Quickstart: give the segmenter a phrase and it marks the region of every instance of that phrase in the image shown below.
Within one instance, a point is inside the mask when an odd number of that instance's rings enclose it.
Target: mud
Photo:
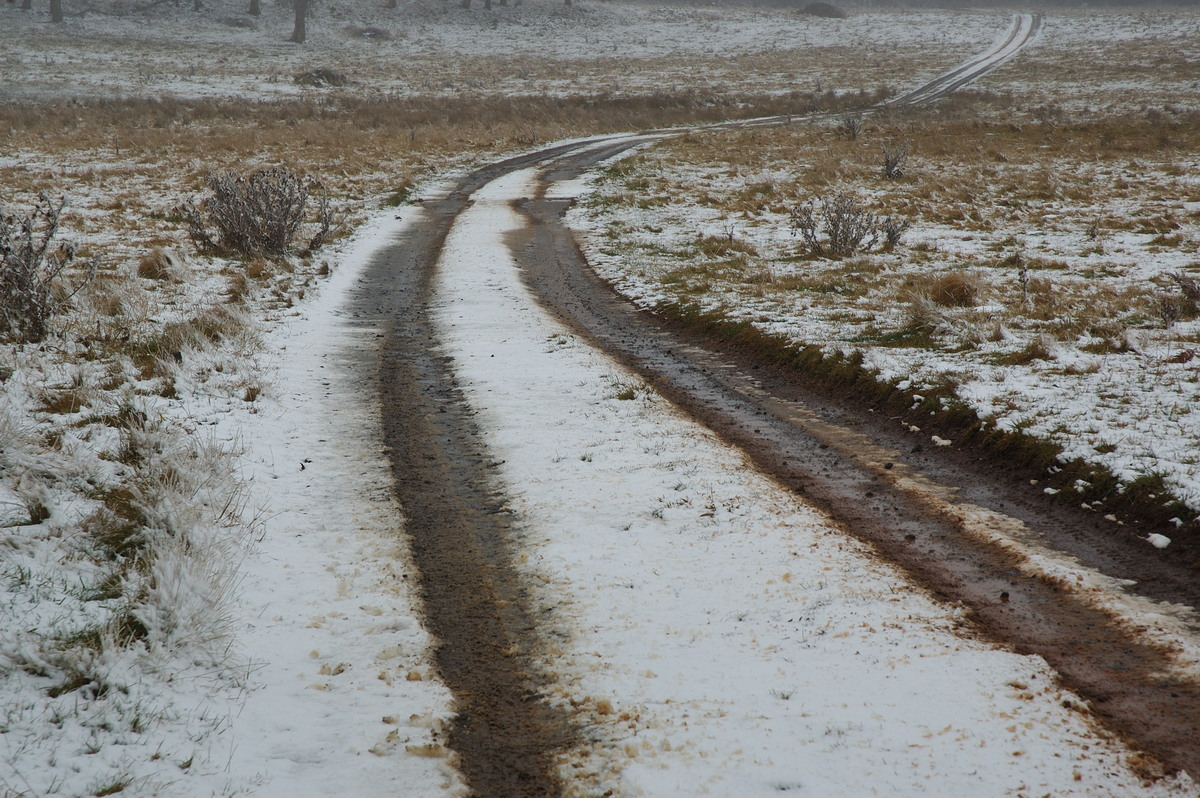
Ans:
[[[553,313],[599,347],[644,376],[664,395],[749,454],[759,467],[825,509],[832,517],[943,596],[970,606],[980,629],[994,639],[1046,657],[1112,724],[1173,766],[1200,775],[1200,756],[1192,744],[1200,730],[1200,696],[1192,686],[1153,677],[1165,664],[1163,653],[1129,638],[1107,617],[1044,581],[1024,576],[1011,555],[963,531],[939,502],[901,489],[899,475],[913,476],[913,466],[962,486],[991,485],[988,475],[940,461],[903,464],[877,462],[898,445],[868,413],[827,404],[788,375],[770,374],[731,352],[716,352],[627,304],[590,272],[560,218],[567,204],[535,199],[522,204],[531,228],[510,240],[530,284]],[[378,356],[361,365],[363,385],[379,396],[384,434],[413,551],[427,626],[437,641],[435,655],[441,677],[454,694],[456,714],[446,740],[471,791],[482,796],[549,796],[563,793],[554,760],[582,736],[572,719],[541,696],[549,679],[534,666],[548,620],[538,614],[514,564],[517,547],[502,490],[470,410],[436,339],[429,309],[437,263],[446,235],[476,189],[513,170],[558,159],[546,179],[570,178],[639,141],[624,139],[581,154],[578,145],[557,146],[489,166],[463,178],[447,196],[421,205],[419,224],[375,257],[352,302],[351,313],[380,338]],[[947,92],[991,66],[980,66],[904,100],[919,103]],[[1016,494],[989,487],[979,499],[986,506],[1004,506]],[[1015,501],[1032,527],[1050,518]],[[772,118],[729,125],[782,124],[791,118]],[[1185,593],[1169,586],[1160,597]]]
[[[545,308],[583,338],[638,373],[660,393],[750,456],[759,468],[827,512],[839,524],[946,600],[962,602],[979,633],[1016,651],[1042,655],[1110,727],[1166,764],[1200,779],[1200,692],[1195,683],[1164,675],[1172,662],[1166,652],[1138,639],[1112,617],[1052,580],[1023,572],[1022,558],[989,539],[987,514],[1019,520],[1036,543],[1075,554],[1082,562],[1112,576],[1141,579],[1146,595],[1195,607],[1200,594],[1194,570],[1155,559],[1144,542],[1114,535],[1092,516],[1062,513],[1031,497],[1029,488],[993,466],[962,453],[912,452],[912,439],[903,437],[895,420],[878,418],[870,408],[847,406],[805,386],[796,373],[772,372],[745,356],[679,330],[628,303],[591,272],[561,218],[569,203],[533,198],[517,204],[529,227],[511,242],[526,281]],[[576,176],[596,162],[595,155],[585,154],[564,159],[544,176],[547,183]],[[983,522],[965,523],[958,508],[966,502],[984,508]]]
[[[435,655],[439,673],[454,695],[456,713],[446,742],[456,755],[464,778],[474,794],[492,796],[555,796],[563,792],[554,768],[554,757],[577,739],[571,719],[544,700],[540,692],[546,680],[530,662],[539,643],[539,624],[527,590],[514,567],[514,543],[502,491],[468,407],[435,338],[429,307],[437,260],[453,220],[468,205],[470,193],[489,181],[546,155],[539,154],[494,165],[466,177],[448,197],[422,206],[420,223],[374,258],[352,301],[351,312],[366,330],[382,330],[377,361],[362,364],[362,382],[379,395],[385,441],[417,569],[427,627],[437,641]]]

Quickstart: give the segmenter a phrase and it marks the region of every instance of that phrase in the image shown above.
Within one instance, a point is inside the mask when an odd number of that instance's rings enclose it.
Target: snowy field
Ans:
[[[645,303],[694,302],[802,343],[844,353],[862,352],[867,366],[917,397],[946,385],[987,423],[1057,442],[1067,460],[1078,458],[1109,468],[1123,488],[1161,481],[1168,494],[1184,503],[1174,517],[1183,534],[1196,534],[1200,504],[1200,416],[1195,415],[1198,379],[1195,356],[1200,338],[1200,179],[1200,160],[1189,144],[1123,148],[1095,157],[1083,139],[1106,135],[1068,117],[1054,125],[1077,128],[1056,137],[1085,151],[1029,154],[1048,137],[1034,120],[1017,136],[1005,120],[987,125],[988,149],[982,155],[969,137],[963,152],[929,138],[940,123],[970,137],[978,122],[880,122],[855,142],[843,142],[832,125],[775,134],[721,134],[704,143],[684,139],[650,151],[599,180],[587,201],[572,212],[573,225],[585,234],[589,259],[628,294]],[[877,216],[894,215],[910,225],[895,249],[874,248],[845,258],[808,258],[788,211],[845,193]],[[915,140],[905,181],[885,181],[878,176],[879,147]],[[1174,128],[1190,135],[1198,108],[1178,108]],[[739,151],[740,164],[730,167],[729,152]]]
[[[0,152],[0,205],[23,211],[47,183],[71,195],[62,235],[107,258],[108,272],[60,321],[46,345],[0,344],[0,671],[0,795],[432,795],[464,792],[441,734],[453,707],[432,666],[388,467],[376,436],[378,412],[349,380],[349,364],[373,338],[342,315],[343,301],[370,255],[416,215],[377,207],[395,188],[393,168],[426,175],[514,145],[469,141],[458,154],[412,152],[329,159],[322,174],[354,234],[311,259],[293,258],[285,268],[198,256],[170,209],[198,189],[206,166],[286,162],[287,151],[256,150],[188,127],[72,148],[31,135],[9,136]],[[826,795],[1195,795],[1195,783],[1168,775],[1103,731],[1040,660],[995,650],[963,636],[954,612],[905,582],[671,408],[542,317],[516,283],[494,231],[511,222],[504,201],[527,176],[488,189],[445,257],[463,281],[442,286],[443,320],[475,406],[486,418],[528,541],[527,571],[566,637],[543,665],[560,679],[554,697],[588,718],[595,738],[561,763],[577,794],[766,794],[788,789]],[[232,5],[111,7],[50,26],[45,10],[0,6],[0,97],[13,108],[49,97],[271,100],[343,95],[475,98],[509,94],[846,91],[919,83],[991,43],[1007,21],[999,13],[865,12],[841,23],[770,11],[580,4],[570,9],[533,3],[485,12],[443,3],[410,3],[395,11],[320,8],[303,48],[287,44],[291,14],[271,3],[253,20]],[[1047,58],[1051,32],[1078,52],[1109,46],[1135,55],[1195,28],[1194,16],[1051,17],[1033,58]],[[665,206],[639,212],[632,224],[720,233],[718,217]],[[1020,57],[988,80],[992,91],[1027,91],[1038,79]],[[320,66],[349,76],[345,89],[302,89],[292,76]],[[473,282],[487,285],[489,301],[466,321],[459,320]],[[704,166],[671,165],[672,180],[708,181]],[[609,217],[577,218],[597,235]],[[1191,87],[1184,68],[1163,85]]]
[[[197,15],[186,6],[158,5],[149,11],[73,16],[60,26],[47,25],[47,14],[1,9],[0,54],[5,68],[0,91],[16,97],[83,96],[284,97],[306,92],[292,76],[316,68],[337,70],[351,81],[343,90],[374,96],[480,96],[498,94],[640,93],[679,90],[713,93],[874,88],[903,74],[919,81],[981,49],[993,39],[1007,14],[933,11],[863,14],[840,22],[771,10],[742,9],[734,13],[697,7],[584,3],[569,7],[541,2],[466,11],[455,2],[415,0],[396,10],[344,5],[317,7],[304,48],[286,43],[292,31],[291,11],[284,6],[265,2],[259,19],[245,15],[245,3],[213,0]],[[85,36],[87,47],[74,45]]]

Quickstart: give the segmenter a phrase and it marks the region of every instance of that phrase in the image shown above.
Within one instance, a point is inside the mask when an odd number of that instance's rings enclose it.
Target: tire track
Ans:
[[[870,411],[827,402],[801,385],[796,374],[770,373],[737,352],[691,335],[628,303],[591,271],[561,219],[570,201],[542,199],[519,204],[528,221],[527,233],[513,245],[528,286],[552,315],[586,341],[641,376],[662,395],[750,457],[759,468],[826,512],[849,534],[870,543],[887,558],[944,599],[966,605],[977,628],[993,642],[1045,658],[1071,688],[1091,700],[1093,711],[1113,728],[1172,767],[1200,776],[1200,684],[1179,674],[1171,651],[1136,636],[1120,619],[1063,580],[1045,572],[1033,561],[1052,549],[1014,545],[1013,531],[1022,537],[1090,531],[1082,524],[1026,506],[1017,520],[1003,511],[998,503],[1021,504],[1023,500],[996,483],[995,475],[944,463],[936,480],[925,467],[931,463],[900,455],[903,446]],[[1198,593],[1190,572],[1160,564],[1160,592],[1170,583],[1169,599],[1195,606]],[[985,505],[961,500],[960,491],[976,495]],[[986,495],[970,490],[972,482],[987,485]],[[561,164],[555,173],[568,178],[572,170]],[[586,170],[586,155],[576,162]]]
[[[421,221],[374,258],[352,301],[351,313],[370,328],[382,330],[377,359],[360,366],[383,408],[384,445],[390,458],[417,568],[427,625],[437,641],[435,653],[439,673],[455,697],[455,715],[447,740],[473,793],[507,797],[560,795],[564,789],[554,766],[555,756],[580,738],[572,719],[542,698],[541,687],[549,680],[532,665],[540,643],[538,617],[515,565],[518,547],[505,509],[504,489],[495,475],[477,425],[438,340],[431,309],[438,266],[447,237],[476,190],[516,170],[570,156],[569,171],[582,169],[650,140],[684,132],[671,129],[638,137],[618,136],[562,144],[493,164],[465,176],[443,195],[420,204]],[[782,124],[794,121],[790,116],[730,123],[723,126]]]
[[[1042,15],[1023,13],[1014,16],[1010,30],[1002,40],[990,50],[971,59],[947,73],[926,84],[895,99],[882,103],[883,107],[921,104],[941,98],[994,69],[1033,41],[1041,27]]]
[[[537,686],[544,681],[531,664],[531,652],[537,644],[537,623],[524,585],[514,570],[515,550],[502,487],[496,480],[477,427],[438,343],[430,311],[437,262],[453,223],[469,204],[470,194],[496,177],[574,148],[572,144],[501,162],[467,176],[443,197],[420,207],[421,222],[373,260],[352,301],[352,315],[383,333],[377,361],[363,365],[367,381],[381,399],[383,434],[419,575],[425,620],[436,641],[435,657],[440,675],[454,695],[456,713],[446,740],[469,787],[477,794],[503,796],[555,796],[562,791],[552,763],[555,753],[571,745],[577,733],[569,719],[542,699]]]

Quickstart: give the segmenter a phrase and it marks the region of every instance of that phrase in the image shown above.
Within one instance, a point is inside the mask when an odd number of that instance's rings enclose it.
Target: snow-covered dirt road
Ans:
[[[932,455],[899,457],[844,429],[820,428],[793,398],[772,396],[756,367],[720,351],[706,356],[697,392],[719,398],[722,385],[763,403],[739,436],[685,390],[627,353],[654,329],[637,324],[605,342],[575,312],[638,314],[601,285],[579,297],[539,295],[555,272],[577,279],[578,253],[559,216],[588,185],[574,175],[645,139],[566,142],[419,190],[406,206],[396,163],[334,140],[335,166],[316,154],[321,138],[275,149],[233,124],[237,168],[292,158],[314,174],[332,168],[358,231],[288,277],[274,275],[243,297],[239,261],[165,253],[165,278],[133,276],[135,258],[154,230],[181,245],[185,234],[157,212],[217,153],[185,134],[83,137],[68,144],[36,123],[48,96],[220,98],[220,103],[334,95],[287,79],[316,62],[353,76],[345,95],[410,94],[462,109],[487,96],[683,92],[715,118],[722,92],[814,89],[843,98],[911,71],[934,76],[1005,27],[1000,15],[898,11],[831,21],[772,11],[648,6],[505,7],[481,14],[434,2],[407,3],[386,21],[405,33],[392,39],[376,9],[330,9],[306,48],[279,47],[291,13],[279,6],[253,21],[211,2],[196,10],[159,5],[117,15],[88,11],[59,26],[9,6],[3,87],[33,119],[1,160],[24,194],[48,175],[85,196],[76,221],[120,263],[142,308],[104,323],[140,334],[193,317],[189,304],[236,300],[237,337],[171,352],[152,381],[118,366],[148,417],[177,425],[176,439],[99,415],[122,381],[91,389],[104,364],[28,348],[0,367],[0,437],[8,623],[0,733],[0,795],[308,796],[621,794],[1196,795],[1190,776],[1169,773],[1196,735],[1178,722],[1192,707],[1185,608],[1170,616],[1146,587],[1128,588],[1019,538],[997,539],[1013,572],[969,585],[989,601],[964,602],[895,551],[929,551],[920,523],[893,530],[893,552],[863,532],[885,532],[914,495],[937,515],[962,509],[964,496],[912,478]],[[145,595],[92,595],[87,528],[79,529],[80,477],[112,474],[118,434],[152,457],[169,503],[191,510],[231,491],[217,527],[172,536],[187,550],[211,531],[223,540],[182,568],[156,564]],[[1114,636],[1096,680],[1066,677],[1045,651],[978,622],[1063,604],[1080,605]],[[1019,17],[990,50],[906,97],[924,102],[1008,58],[1037,31],[1032,17]],[[68,637],[62,595],[83,606],[82,616],[151,619],[147,645],[115,638],[137,628],[96,623]],[[493,151],[568,134],[552,119],[466,143]],[[780,458],[762,441],[774,414],[821,442]],[[68,641],[83,657],[44,669],[40,644]],[[472,158],[454,139],[452,159],[416,149],[423,173]],[[1155,671],[1157,693],[1104,689],[1116,673],[1137,688]],[[1134,707],[1158,738],[1121,725],[1122,712]],[[1022,531],[1006,517],[990,517],[982,531]],[[1047,627],[1061,649],[1076,647],[1075,633]],[[85,333],[97,305],[64,321]],[[37,409],[41,401],[68,397],[73,412]],[[1058,578],[1063,595],[1027,591]],[[779,125],[792,119],[769,117],[730,125]],[[182,633],[163,647],[164,618]],[[77,121],[92,129],[86,100]]]
[[[511,203],[537,193],[536,170],[518,169],[473,191],[470,204],[448,228],[423,310],[438,341],[420,340],[451,378],[436,416],[461,415],[487,479],[491,530],[509,539],[485,542],[490,576],[476,585],[520,583],[518,623],[535,618],[537,629],[512,629],[506,660],[525,664],[525,704],[541,704],[552,717],[548,768],[515,776],[524,793],[773,794],[784,789],[843,795],[881,793],[950,795],[1061,794],[1186,794],[1195,787],[1187,777],[1147,779],[1146,762],[1098,724],[1087,701],[1065,689],[1042,658],[1015,654],[975,639],[961,628],[962,608],[938,602],[781,485],[759,474],[745,456],[693,422],[633,374],[576,336],[542,309],[523,284],[511,248],[527,224]],[[458,533],[430,519],[431,545],[459,545]],[[429,196],[422,214],[434,217],[431,208],[467,199]],[[495,615],[511,621],[506,598]],[[500,794],[471,776],[480,792]]]
[[[1004,62],[1013,57],[1034,40],[1041,27],[1041,15],[1028,13],[1014,15],[1011,29],[993,47],[922,86],[887,102],[886,105],[899,106],[928,102],[950,93],[994,69]]]
[[[924,571],[900,556],[909,570],[987,619],[999,648],[965,632],[961,607],[946,605],[881,559],[823,511],[797,499],[795,491],[831,464],[790,449],[792,484],[782,485],[762,473],[762,453],[699,412],[722,436],[743,446],[755,463],[672,405],[687,394],[653,369],[633,372],[593,345],[593,331],[556,320],[520,280],[569,268],[570,242],[540,248],[528,227],[561,214],[567,201],[537,211],[543,173],[554,181],[650,139],[617,137],[561,145],[479,171],[445,192],[428,192],[409,235],[376,259],[356,308],[386,328],[381,379],[384,424],[443,676],[456,696],[457,717],[448,734],[468,784],[483,794],[770,792],[811,788],[818,794],[1019,794],[1026,790],[1096,795],[1193,790],[1188,776],[1158,779],[1154,757],[1132,752],[1098,721],[1105,716],[1178,768],[1192,763],[1165,740],[1195,720],[1188,711],[1133,711],[1131,701],[1193,695],[1196,686],[1175,675],[1153,689],[1166,660],[1124,635],[1102,604],[1055,596],[1058,578],[1076,578],[1100,593],[1109,582],[1057,560],[1041,572],[1027,564],[1048,558],[1035,547],[1014,551],[994,534],[1005,523],[988,514],[966,547],[946,546]],[[898,528],[900,545],[937,526],[926,503],[949,495],[901,466],[887,480],[862,463],[835,462],[856,472],[842,495],[814,491],[824,510],[882,532],[862,535],[877,546]],[[1087,695],[1072,694],[1043,659],[1004,651],[1008,643],[1052,658]],[[932,578],[948,561],[982,555],[980,572],[960,566],[950,578]],[[1063,647],[1061,624],[1095,630],[1094,640]],[[1115,670],[1134,670],[1133,688],[1112,691]],[[1007,42],[1028,40],[1035,27],[1018,22]],[[583,188],[570,179],[554,195],[568,201]],[[555,312],[569,314],[572,301],[594,306],[595,296],[575,295]],[[1089,702],[1115,697],[1114,705],[1095,715]],[[1165,611],[1154,622],[1185,637]],[[889,492],[912,494],[882,511]]]

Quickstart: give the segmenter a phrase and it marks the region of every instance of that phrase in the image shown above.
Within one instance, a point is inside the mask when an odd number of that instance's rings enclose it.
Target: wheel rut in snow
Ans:
[[[359,322],[380,334],[378,361],[363,365],[363,380],[378,393],[385,441],[419,578],[427,626],[436,640],[437,670],[454,695],[456,713],[448,733],[448,745],[458,756],[460,769],[473,794],[489,796],[554,796],[562,793],[553,758],[575,741],[577,733],[569,718],[539,695],[544,679],[531,664],[539,630],[526,586],[514,567],[514,546],[502,491],[470,411],[436,338],[430,312],[433,281],[441,248],[455,218],[468,204],[471,193],[494,178],[548,156],[541,153],[499,163],[465,177],[446,198],[426,203],[418,212],[426,218],[375,256],[352,300],[352,313]]]
[[[1101,572],[1152,579],[1147,595],[1195,607],[1200,597],[1192,570],[1165,565],[1123,543],[1095,544],[1104,538],[1085,518],[1059,513],[1032,500],[996,470],[928,453],[905,455],[913,444],[865,408],[847,407],[804,387],[798,374],[759,368],[751,359],[679,329],[626,301],[591,271],[562,220],[568,201],[533,199],[515,203],[529,227],[509,240],[526,283],[546,309],[579,335],[637,373],[668,399],[749,455],[758,467],[824,510],[849,533],[865,541],[938,595],[964,604],[982,634],[1017,651],[1042,655],[1110,726],[1172,767],[1200,776],[1200,692],[1194,682],[1169,676],[1170,658],[1163,650],[1137,638],[1108,614],[1052,580],[1022,569],[1022,558],[992,539],[986,527],[998,517],[1014,518],[1049,548],[1066,551]],[[542,177],[548,183],[577,176],[595,160],[586,155],[562,159]],[[930,482],[947,487],[939,495],[955,497],[942,502],[910,486]],[[986,510],[965,522],[957,509],[967,503]]]
[[[422,205],[422,222],[375,256],[352,301],[352,314],[368,330],[381,331],[377,359],[362,366],[362,379],[380,398],[385,446],[392,465],[417,570],[427,626],[437,641],[435,654],[440,675],[455,696],[456,713],[447,740],[473,793],[506,797],[559,795],[563,791],[554,766],[555,756],[580,738],[571,718],[551,706],[539,693],[544,679],[532,665],[539,632],[527,590],[514,566],[515,546],[504,508],[504,497],[468,405],[456,382],[446,354],[440,349],[429,310],[438,258],[449,230],[476,190],[511,171],[569,155],[585,145],[565,144],[502,161],[467,175],[444,198]],[[604,147],[571,156],[567,168],[575,173],[640,142],[621,138]],[[785,117],[728,123],[724,126],[759,126],[793,121]],[[973,79],[991,66],[981,66],[959,82]],[[939,86],[937,96],[953,89]]]

